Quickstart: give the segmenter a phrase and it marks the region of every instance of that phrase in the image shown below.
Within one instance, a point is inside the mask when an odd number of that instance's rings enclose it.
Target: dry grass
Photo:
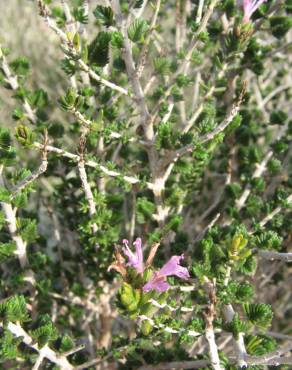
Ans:
[[[34,89],[41,88],[48,92],[51,102],[56,101],[67,87],[67,80],[63,72],[60,67],[60,61],[64,56],[61,50],[58,38],[46,25],[43,20],[39,15],[35,0],[2,0],[0,3],[1,22],[0,27],[0,45],[7,47],[12,51],[9,57],[9,61],[21,56],[28,58],[31,66],[31,72],[26,86]],[[8,126],[11,121],[11,112],[15,106],[15,101],[11,99],[11,95],[9,91],[2,88],[0,91],[0,124]],[[93,27],[89,32],[89,37],[95,34],[96,28],[94,25],[92,12],[97,4],[105,4],[105,0],[90,0],[90,23],[87,28]],[[50,113],[50,118],[60,118],[60,111],[57,109]],[[58,1],[53,3],[58,6]],[[71,0],[73,4],[76,0]]]
[[[8,59],[10,61],[19,56],[23,56],[28,58],[31,66],[31,71],[28,80],[28,86],[32,88],[42,88],[47,91],[52,100],[61,94],[64,88],[64,82],[63,73],[59,66],[59,60],[62,56],[62,52],[57,45],[58,40],[47,28],[42,19],[38,16],[38,12],[35,1],[27,0],[11,0],[7,1],[0,1],[0,12],[1,16],[0,35],[0,41],[1,45],[10,49],[11,53]],[[10,92],[4,89],[0,89],[0,112],[1,122],[6,126],[11,119],[11,108],[13,108],[15,103],[10,97]]]

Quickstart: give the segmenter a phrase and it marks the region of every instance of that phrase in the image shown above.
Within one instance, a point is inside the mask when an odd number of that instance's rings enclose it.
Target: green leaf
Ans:
[[[52,341],[56,340],[58,336],[58,332],[48,315],[43,315],[39,320],[37,329],[30,331],[30,335],[37,341],[40,346],[41,347],[42,347]]]
[[[12,116],[13,119],[17,121],[20,120],[22,120],[25,116],[24,112],[23,111],[20,107],[18,107],[14,109]]]
[[[248,323],[245,322],[241,320],[240,319],[238,314],[235,314],[231,322],[224,325],[224,330],[231,332],[236,339],[238,338],[239,333],[245,333],[247,330],[248,332],[249,327]]]
[[[271,124],[280,125],[284,125],[288,117],[287,113],[281,110],[276,110],[272,112],[271,112],[270,116],[270,120]]]
[[[246,348],[248,354],[254,356],[261,356],[276,349],[277,345],[276,341],[272,338],[265,335],[255,335],[247,334],[244,339]]]
[[[166,233],[171,230],[177,232],[178,229],[182,222],[183,221],[182,216],[178,215],[172,215],[166,225],[164,226],[163,231],[165,233]]]
[[[60,27],[64,27],[66,22],[66,17],[63,9],[59,6],[54,6],[52,9],[52,14],[56,19],[57,25]]]
[[[7,189],[1,186],[0,187],[0,202],[10,203],[11,200],[10,193]]]
[[[8,360],[12,360],[19,356],[18,345],[22,342],[22,338],[17,338],[8,330],[4,330],[0,338],[0,363],[2,363]]]
[[[249,256],[246,260],[240,261],[237,267],[238,270],[242,273],[246,275],[254,275],[257,265],[257,259],[253,256]]]
[[[236,234],[233,238],[231,242],[228,246],[228,255],[230,259],[235,260],[239,260],[247,257],[248,255],[243,254],[244,249],[245,249],[248,242],[248,240],[241,234]],[[248,250],[246,252],[250,251],[249,252],[250,255],[251,251]]]
[[[274,249],[278,250],[281,245],[283,241],[283,238],[275,232],[271,230],[269,230],[261,233],[260,234],[253,237],[252,241],[256,248],[263,249],[267,249],[269,250]]]
[[[16,134],[15,136],[18,141],[25,146],[31,146],[34,141],[34,134],[27,126],[23,125],[19,125],[16,129]]]
[[[148,320],[144,320],[141,325],[141,332],[142,332],[144,336],[148,336],[151,332],[153,330],[153,326]]]
[[[88,64],[89,59],[88,52],[89,54],[88,47],[86,44],[83,44],[81,50],[81,58],[84,62],[84,63]]]
[[[3,227],[6,223],[6,220],[4,212],[1,210],[0,211],[0,231],[1,231]]]
[[[69,111],[74,109],[77,99],[77,93],[75,89],[73,88],[69,88],[67,91],[65,96],[61,97],[59,101],[61,108],[65,111]]]
[[[69,76],[73,76],[75,74],[76,70],[76,64],[73,60],[66,58],[61,61],[61,67],[64,72]]]
[[[38,90],[37,90],[32,94],[30,95],[29,100],[30,105],[34,106],[32,107],[42,108],[46,107],[48,104],[48,96],[46,92],[44,90],[40,89]]]
[[[74,8],[72,13],[75,20],[79,22],[79,23],[86,24],[88,23],[88,14],[85,13],[85,9],[84,7],[80,7],[78,8]]]
[[[270,173],[270,174],[274,175],[280,172],[282,167],[282,162],[279,160],[275,158],[272,158],[268,163],[268,169]]]
[[[13,201],[12,202],[15,207],[19,208],[23,208],[27,205],[28,201],[28,192],[31,191],[33,184],[29,184],[25,189],[25,190],[17,194],[13,197]]]
[[[19,230],[19,232],[22,238],[29,243],[34,242],[38,237],[37,227],[37,223],[36,220],[34,220],[26,218],[22,218],[17,220],[17,226]]]
[[[59,350],[61,353],[66,352],[70,350],[74,347],[74,343],[70,336],[66,334],[63,336],[62,336],[60,345]]]
[[[137,217],[137,221],[139,224],[143,224],[144,223],[148,220],[152,219],[153,214],[155,211],[155,205],[151,202],[145,197],[139,197],[137,200],[136,209]]]
[[[136,0],[135,5],[134,3],[134,8],[141,8],[144,2],[144,0]]]
[[[167,58],[163,57],[156,57],[155,59],[154,57],[153,64],[154,68],[157,74],[162,75],[166,75],[170,73],[170,69],[171,65],[170,61]]]
[[[123,47],[123,43],[124,41],[123,34],[122,36],[121,32],[116,31],[112,33],[111,42],[112,46],[117,48],[120,49]]]
[[[2,303],[0,305],[0,321],[2,317],[3,318],[7,321],[16,322],[21,322],[19,323],[25,322],[30,320],[29,317],[26,306],[26,304],[24,296],[20,296],[16,295],[16,296],[11,297]]]
[[[236,301],[239,303],[243,301],[249,301],[253,298],[254,292],[253,286],[248,283],[240,283],[239,285],[238,283],[237,289],[235,293]]]
[[[14,255],[15,249],[16,251],[16,246],[15,242],[12,242],[8,243],[4,243],[0,244],[0,262],[2,262]]]
[[[229,196],[233,198],[239,198],[241,194],[242,190],[242,188],[240,184],[235,182],[234,183],[228,184],[226,187],[225,191],[227,194]]]
[[[98,5],[95,9],[93,13],[94,13],[94,15],[100,24],[105,25],[103,26],[109,27],[114,24],[113,19],[113,12],[111,8],[112,7],[101,6],[103,5]]]
[[[158,127],[156,143],[157,148],[171,149],[175,144],[176,140],[178,136],[178,133],[174,131],[172,122],[164,122],[166,123],[161,123]]]
[[[119,293],[120,300],[123,306],[129,311],[134,311],[137,309],[139,302],[141,298],[141,291],[138,289],[133,289],[130,284],[126,283],[123,283],[122,287],[120,288]]]
[[[289,30],[292,26],[292,17],[290,16],[272,16],[274,17],[270,17],[270,23],[272,31],[272,33],[275,37],[280,38],[284,37],[285,35]]]
[[[182,88],[183,87],[187,87],[190,83],[191,85],[192,81],[188,76],[183,74],[179,74],[176,78],[176,82],[178,86],[178,87]]]
[[[205,324],[203,319],[201,318],[196,318],[192,320],[191,321],[188,327],[189,330],[192,330],[196,332],[204,333]]]
[[[97,37],[93,40],[89,47],[89,57],[90,63],[93,63],[101,67],[105,66],[109,61],[109,50],[111,39],[111,33],[102,31],[98,33]]]
[[[15,149],[11,147],[11,137],[9,131],[0,127],[0,163],[4,164],[6,166],[13,164],[16,156]]]
[[[128,31],[128,35],[131,41],[136,42],[142,41],[144,37],[144,36],[148,29],[148,25],[146,21],[145,20],[137,19],[129,26]]]
[[[78,52],[76,53],[80,53],[81,49],[81,41],[79,32],[76,32],[73,38],[73,43],[74,49]]]
[[[8,130],[1,127],[0,128],[0,146],[1,148],[8,149],[10,147],[11,143],[11,139],[10,134]]]
[[[251,301],[252,300],[254,291],[252,285],[251,285],[247,283],[240,283],[235,281],[231,281],[227,286],[223,288],[221,292],[217,293],[225,304],[234,303],[234,302],[239,303]]]
[[[19,57],[9,64],[14,72],[15,73],[19,76],[25,76],[28,74],[30,66],[28,61],[27,58],[23,57]]]
[[[273,316],[273,312],[271,306],[267,304],[262,303],[258,304],[245,303],[243,306],[244,311],[249,321],[261,329],[267,329],[271,324]]]

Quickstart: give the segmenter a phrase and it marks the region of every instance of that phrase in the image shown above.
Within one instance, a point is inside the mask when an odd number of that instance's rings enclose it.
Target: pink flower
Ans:
[[[127,266],[131,266],[136,269],[137,273],[143,273],[144,269],[143,262],[142,243],[141,238],[137,238],[133,244],[134,244],[136,252],[135,250],[134,254],[129,247],[129,241],[126,239],[122,240],[125,247],[123,249],[124,254],[128,257],[128,261]]]
[[[151,266],[160,243],[156,243],[151,246],[148,258],[144,266],[143,260],[142,243],[141,238],[137,238],[133,244],[135,247],[135,252],[132,251],[129,246],[129,242],[126,238],[122,241],[124,245],[123,250],[124,255],[127,257],[128,261],[126,264],[124,258],[117,248],[116,253],[116,259],[108,269],[114,269],[120,273],[125,280],[127,277],[127,266],[133,267],[138,273],[142,274],[144,270]],[[190,276],[187,268],[181,266],[180,263],[184,256],[172,256],[168,262],[157,272],[154,272],[151,278],[143,287],[143,292],[148,292],[152,290],[159,292],[163,292],[169,289],[170,286],[167,281],[167,276],[176,276],[185,280],[189,278]]]
[[[249,22],[252,15],[259,7],[262,4],[267,0],[243,0],[244,17],[243,20],[244,23],[248,23]]]
[[[168,290],[170,286],[167,282],[166,277],[173,275],[185,280],[189,278],[190,276],[187,268],[181,266],[180,261],[185,257],[182,255],[180,256],[172,256],[168,262],[157,272],[155,272],[151,278],[148,283],[143,286],[143,292],[147,292],[151,290],[155,290],[160,293]]]

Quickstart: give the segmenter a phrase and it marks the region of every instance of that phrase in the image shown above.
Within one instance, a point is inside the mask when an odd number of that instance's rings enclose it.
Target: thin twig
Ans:
[[[46,358],[53,363],[59,366],[63,370],[73,370],[74,367],[70,364],[65,356],[57,353],[50,348],[46,345],[40,349],[37,343],[35,345],[33,340],[21,326],[19,323],[15,323],[9,322],[7,328],[16,338],[22,337],[22,342],[39,353],[40,358]]]
[[[204,368],[209,365],[209,361],[205,360],[195,360],[193,361],[175,361],[166,363],[162,363],[155,365],[144,365],[138,368],[137,370],[170,370],[179,369],[177,370],[184,369],[197,369]]]
[[[16,245],[16,249],[15,253],[17,256],[20,264],[23,269],[28,265],[27,252],[26,247],[27,249],[27,242],[23,240],[23,239],[17,230],[16,208],[13,209],[11,203],[1,202],[1,204],[6,220],[9,232],[13,241],[14,241]],[[3,165],[0,165],[0,186],[5,187],[3,176],[2,174],[3,170]]]
[[[244,338],[244,334],[243,332],[239,332],[236,339],[235,337],[234,340],[234,347],[236,354],[237,360],[237,364],[240,368],[248,366],[247,365],[246,358],[247,352],[245,347]],[[229,305],[224,305],[223,310],[223,314],[225,318],[226,323],[228,323],[232,322],[233,318],[234,318],[235,314],[234,310],[231,304],[227,304]]]
[[[254,26],[254,30],[256,31],[260,29],[261,25],[265,22],[268,17],[274,13],[275,13],[282,9],[282,6],[283,8],[285,4],[285,0],[275,0],[271,6],[270,7],[268,11],[265,15],[265,17],[261,17],[260,19],[255,22]]]
[[[219,1],[220,0],[212,0],[209,6],[200,23],[198,29],[195,33],[191,41],[190,46],[182,64],[178,69],[178,70],[175,75],[179,75],[181,73],[185,72],[188,68],[189,63],[191,59],[193,53],[199,41],[199,35],[205,31],[208,24],[209,20],[213,13],[214,9]]]
[[[65,15],[66,21],[66,27],[67,31],[74,33],[75,33],[76,29],[75,28],[75,23],[72,17],[71,13],[70,8],[67,1],[65,0],[61,0],[61,4]]]
[[[272,149],[266,153],[266,154],[261,162],[257,165],[255,170],[253,174],[252,175],[252,179],[260,178],[267,169],[267,166],[274,153],[273,153]],[[236,202],[236,209],[241,210],[244,206],[252,190],[251,184],[247,184],[241,196],[240,197]],[[275,141],[276,142],[282,138],[285,134],[287,130],[287,126],[280,131],[280,132]]]
[[[198,9],[197,8],[196,23],[198,24],[200,23],[202,16],[203,9],[204,5],[204,1],[206,0],[199,0]]]
[[[259,226],[262,227],[263,227],[279,213],[281,212],[283,208],[282,206],[279,206],[277,207],[267,215],[264,219],[260,221]],[[292,194],[291,194],[286,198],[285,202],[289,204],[290,203],[292,203]]]
[[[136,184],[140,182],[141,181],[137,178],[133,176],[126,176],[119,172],[114,170],[111,170],[100,164],[92,160],[88,160],[84,162],[85,165],[96,169],[101,171],[102,172],[106,175],[112,177],[120,177],[125,181],[131,184]],[[79,162],[80,160],[80,156],[56,147],[55,146],[47,145],[46,150],[51,153],[54,153],[62,157],[70,159],[74,161],[75,162]],[[43,144],[36,142],[34,142],[32,147],[36,149],[41,150],[43,149]],[[149,189],[152,185],[151,183],[147,183],[149,187]]]
[[[218,193],[215,198],[212,202],[211,204],[203,213],[199,218],[198,220],[199,224],[201,222],[208,217],[211,212],[218,206],[221,201],[223,196],[225,192],[226,186],[230,184],[231,180],[231,173],[229,173],[226,175],[226,179],[222,187],[222,190],[218,192]],[[215,223],[217,220],[216,218],[216,220]]]
[[[190,251],[193,245],[197,243],[202,239],[203,239],[204,235],[212,228],[217,221],[221,215],[221,213],[217,213],[211,221],[200,233],[195,239],[193,243],[189,246],[188,251]]]
[[[74,48],[72,44],[65,33],[58,27],[54,21],[49,15],[48,9],[45,5],[42,0],[37,0],[39,7],[41,16],[42,16],[47,24],[59,37],[65,47],[71,52],[76,59],[77,57],[77,62],[82,71],[86,72],[93,79],[110,88],[123,94],[128,95],[128,91],[125,89],[101,77],[90,68],[81,58],[81,57]]]
[[[113,9],[116,19],[117,24],[124,38],[124,47],[122,50],[122,56],[126,65],[127,73],[135,95],[135,100],[139,111],[141,115],[141,125],[143,126],[147,140],[152,141],[154,135],[153,126],[149,124],[149,113],[144,94],[141,84],[138,77],[132,53],[131,44],[128,35],[126,23],[123,17],[120,6],[119,0],[111,0]]]
[[[289,85],[282,85],[277,87],[269,94],[263,99],[261,105],[258,107],[260,111],[271,99],[272,99],[278,94],[286,90],[291,89],[291,84],[287,84]]]
[[[236,362],[237,364],[240,368],[247,367],[246,357],[247,353],[247,351],[245,347],[244,338],[244,334],[243,332],[239,332],[236,338],[233,335],[233,344],[236,355]],[[227,304],[223,306],[223,315],[227,324],[232,322],[235,315],[235,312],[231,304]],[[231,277],[231,267],[232,266],[228,265],[226,270],[224,282],[224,286],[227,287]]]
[[[239,96],[239,97],[230,110],[230,111],[224,120],[211,132],[207,133],[204,135],[199,136],[198,141],[199,145],[207,142],[213,139],[219,134],[225,130],[233,120],[236,115],[239,111],[241,104],[242,104],[245,92],[245,84]],[[168,162],[169,163],[175,160],[176,160],[185,154],[193,151],[194,149],[194,144],[189,144],[184,147],[179,149],[176,151],[171,153],[164,161]]]
[[[195,331],[182,328],[180,329],[175,329],[170,327],[163,324],[156,324],[152,319],[145,315],[139,315],[138,318],[140,323],[144,321],[146,321],[150,323],[152,327],[153,327],[162,331],[166,333],[175,334],[180,334],[184,333],[186,335],[190,337],[198,337],[202,335],[201,333]],[[159,308],[161,307],[156,307]]]
[[[18,77],[17,76],[12,74],[5,56],[4,55],[1,49],[1,44],[0,47],[0,67],[3,71],[4,72],[5,80],[15,92],[19,87]],[[34,124],[38,123],[37,122],[37,117],[34,110],[28,102],[26,98],[24,98],[23,101],[23,107],[27,115],[27,118]]]
[[[283,253],[271,251],[260,250],[256,249],[255,251],[259,257],[269,260],[281,260],[287,262],[292,262],[292,253]]]
[[[261,356],[254,357],[252,356],[246,356],[247,363],[250,365],[272,365],[276,366],[282,364],[292,364],[292,356],[288,357],[279,357],[291,351],[292,349],[292,344],[290,343],[285,346],[274,351]]]
[[[157,0],[154,15],[153,15],[149,30],[144,42],[140,55],[140,58],[136,68],[137,72],[137,76],[140,77],[142,74],[145,66],[148,53],[149,49],[150,42],[151,40],[152,34],[156,26],[156,25],[161,4],[161,0]]]
[[[89,0],[83,0],[83,4],[84,14],[85,18],[87,16],[88,18],[89,14]],[[87,35],[86,28],[84,24],[80,23],[79,28],[79,33],[85,37],[86,39]]]
[[[149,112],[144,92],[141,85],[136,69],[132,52],[131,42],[128,36],[127,25],[120,8],[120,0],[111,0],[113,11],[115,15],[117,25],[124,37],[124,46],[121,52],[125,63],[128,77],[133,89],[135,97],[134,99],[140,114],[140,125],[143,129],[144,137],[149,146],[146,147],[152,179],[152,185],[151,189],[153,192],[157,212],[156,216],[159,226],[163,227],[167,216],[167,210],[164,206],[162,196],[165,184],[163,180],[163,176],[158,165],[158,155],[154,143],[155,138],[153,121]]]
[[[44,140],[42,152],[42,160],[41,164],[37,170],[32,173],[19,183],[14,186],[12,190],[12,197],[15,197],[20,191],[24,190],[27,186],[33,182],[44,173],[47,169],[48,164],[47,155],[47,149],[48,139],[47,130],[45,130],[44,135]]]
[[[38,370],[40,367],[43,361],[44,357],[43,353],[41,353],[38,357],[32,369],[33,370]]]
[[[214,330],[213,323],[215,319],[216,315],[216,300],[215,283],[208,280],[206,282],[206,290],[208,291],[210,302],[207,310],[204,314],[205,321],[206,325],[205,330],[205,336],[208,343],[209,349],[209,354],[212,368],[215,370],[222,370],[219,357],[217,344],[216,343]]]
[[[96,215],[96,207],[94,199],[94,196],[92,192],[91,187],[88,181],[87,174],[85,168],[84,154],[85,146],[85,141],[84,143],[81,136],[79,148],[79,156],[80,160],[78,161],[78,165],[79,175],[85,195],[89,208],[89,213],[92,218]],[[96,222],[92,222],[92,229],[94,234],[96,234],[98,230],[98,228]]]

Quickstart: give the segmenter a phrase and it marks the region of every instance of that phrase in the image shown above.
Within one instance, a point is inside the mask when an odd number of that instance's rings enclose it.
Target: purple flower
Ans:
[[[248,23],[249,22],[252,15],[259,7],[262,4],[267,0],[243,0],[244,17],[243,20],[244,23]]]
[[[143,274],[144,270],[149,268],[152,264],[155,255],[159,246],[159,243],[154,243],[151,247],[147,261],[144,266],[143,260],[142,243],[141,238],[137,238],[133,244],[135,247],[135,252],[130,249],[128,240],[126,238],[122,241],[124,245],[122,249],[124,254],[128,260],[126,264],[124,258],[117,248],[116,253],[116,259],[108,269],[114,269],[120,273],[125,280],[127,277],[127,266],[133,267],[138,273]],[[187,268],[181,266],[180,263],[184,256],[172,256],[168,262],[158,271],[153,273],[152,277],[150,279],[143,287],[143,292],[148,292],[152,290],[159,292],[163,292],[169,289],[170,286],[167,281],[167,276],[176,276],[185,280],[189,278],[190,276]]]
[[[133,244],[134,244],[136,252],[132,252],[130,248],[129,247],[129,241],[126,239],[122,240],[125,247],[123,249],[124,254],[128,257],[128,261],[127,266],[131,266],[136,269],[137,273],[143,273],[144,269],[143,262],[142,243],[141,238],[137,238]]]
[[[187,268],[181,266],[180,261],[185,257],[182,255],[180,256],[172,256],[168,262],[157,272],[155,272],[151,278],[148,283],[143,286],[143,292],[147,292],[151,290],[155,290],[160,293],[166,291],[171,286],[167,282],[166,277],[173,275],[185,280],[189,278],[190,276]]]

